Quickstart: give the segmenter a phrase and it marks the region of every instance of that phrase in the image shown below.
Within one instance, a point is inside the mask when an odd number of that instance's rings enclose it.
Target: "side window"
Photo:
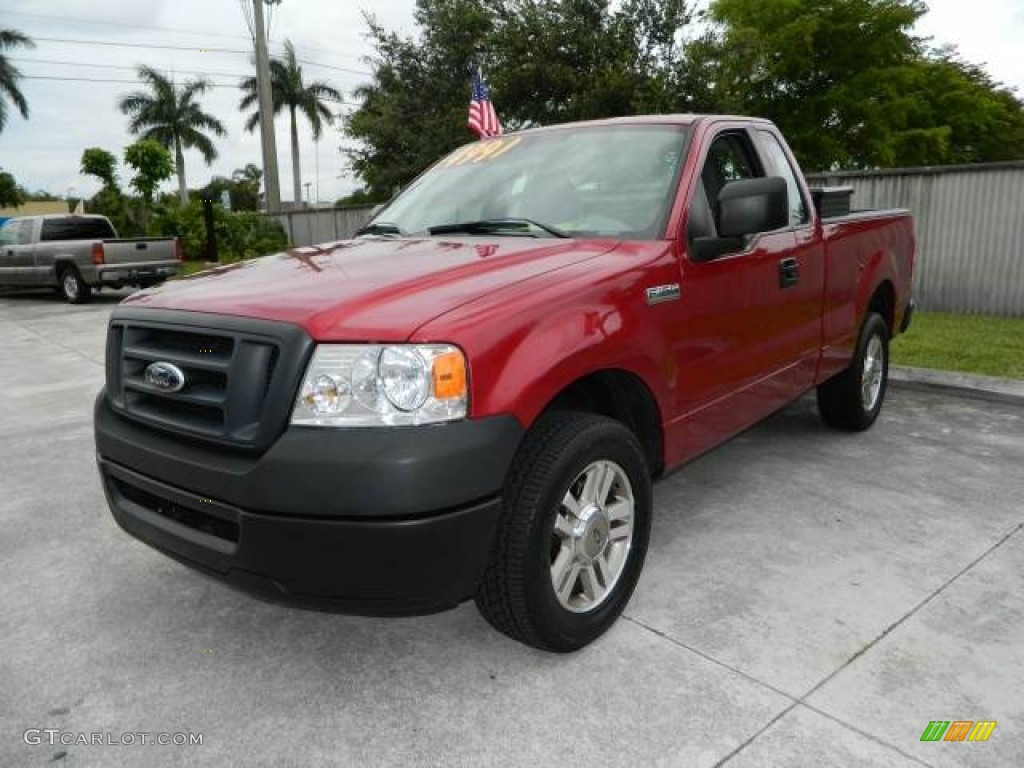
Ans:
[[[109,238],[114,236],[111,227],[104,219],[74,217],[76,218],[44,219],[41,237],[41,241],[56,241],[85,240]]]
[[[32,226],[32,220],[13,220],[6,223],[0,231],[0,243],[6,246],[29,244],[31,240]]]
[[[74,239],[99,239],[112,238],[115,236],[111,227],[106,220],[99,218],[86,218],[77,220]]]
[[[18,222],[9,221],[4,223],[2,227],[0,227],[0,245],[8,246],[16,244]]]
[[[761,147],[770,166],[772,174],[781,177],[786,181],[791,211],[791,224],[796,225],[806,224],[809,220],[808,210],[793,168],[786,155],[781,144],[775,135],[768,131],[757,131]]]
[[[69,222],[65,219],[43,219],[40,241],[46,242],[53,241],[59,241],[71,239],[69,236]]]
[[[690,240],[700,237],[717,237],[718,197],[722,188],[731,181],[765,176],[757,162],[755,152],[745,131],[724,132],[714,139],[709,149],[701,174],[701,181],[690,207],[688,234]]]

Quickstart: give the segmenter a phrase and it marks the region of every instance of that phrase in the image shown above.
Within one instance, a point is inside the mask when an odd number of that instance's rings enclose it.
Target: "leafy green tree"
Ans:
[[[147,203],[151,203],[155,192],[160,183],[174,175],[175,166],[169,152],[163,144],[153,139],[142,139],[125,148],[124,160],[126,164],[136,170],[130,184]]]
[[[387,202],[387,197],[379,195],[375,195],[366,189],[362,188],[354,191],[350,194],[336,200],[335,207],[360,206],[373,205],[379,203]]]
[[[927,7],[919,0],[714,0],[700,14],[685,0],[416,0],[416,36],[399,36],[367,16],[368,36],[374,47],[372,82],[356,91],[363,104],[344,120],[349,164],[376,199],[384,198],[470,136],[466,128],[470,63],[479,63],[490,78],[492,97],[506,129],[640,113],[700,112],[749,114],[772,118],[786,134],[803,166],[810,170],[1024,159],[1024,109],[1018,96],[948,49],[932,49],[912,31]],[[695,16],[703,22],[696,35],[690,33]]]
[[[175,166],[170,154],[164,145],[155,139],[142,139],[125,148],[124,158],[126,165],[134,169],[135,173],[130,183],[142,198],[142,205],[139,214],[139,228],[144,232],[148,231],[149,216],[152,208],[155,191],[160,184],[174,175]]]
[[[199,192],[198,199],[210,199],[216,202],[220,202],[223,192],[227,191],[231,204],[231,209],[236,212],[243,211],[259,212],[260,203],[259,193],[262,171],[253,164],[249,164],[244,168],[236,169],[233,173],[231,178],[216,176],[212,178],[208,185]]]
[[[714,0],[708,8],[712,31],[694,44],[685,63],[705,84],[698,97],[717,111],[755,114],[773,119],[783,130],[802,164],[809,169],[858,168],[982,161],[1024,156],[1021,128],[1022,104],[1012,93],[999,87],[978,68],[961,62],[951,50],[930,51],[913,33],[913,26],[928,9],[921,0],[791,0],[767,3],[760,0]]]
[[[113,153],[98,147],[91,147],[83,151],[80,163],[80,170],[83,175],[93,176],[101,182],[101,189],[87,202],[87,210],[107,216],[113,224],[116,230],[124,236],[136,230],[131,219],[128,215],[126,202],[119,186],[117,175],[117,160]]]
[[[26,100],[19,87],[19,81],[22,76],[20,70],[11,63],[3,52],[20,48],[34,48],[35,45],[31,39],[16,30],[0,28],[0,133],[5,126],[7,117],[7,106],[4,99],[9,99],[25,120],[29,115],[29,108]]]
[[[998,84],[980,67],[963,61],[952,47],[935,51],[917,67],[914,87],[919,96],[914,105],[914,109],[905,115],[906,129],[894,148],[895,164],[905,166],[989,162],[1024,159],[1024,106],[1014,92]],[[928,140],[916,140],[914,128]]]
[[[17,184],[11,173],[0,170],[0,207],[19,207],[25,202],[24,192],[21,187]]]
[[[671,68],[679,54],[682,30],[691,22],[692,12],[683,0],[627,0],[617,4],[602,0],[560,0],[556,2],[538,2],[534,0],[512,0],[494,5],[494,27],[486,48],[496,60],[491,79],[496,93],[500,94],[501,108],[513,118],[512,124],[545,124],[669,110],[674,106],[670,83]]]
[[[453,149],[470,138],[466,125],[469,84],[468,66],[477,54],[478,42],[490,37],[492,22],[491,16],[480,0],[418,0],[414,18],[422,30],[420,39],[404,38],[387,30],[371,16],[366,17],[370,39],[377,50],[373,62],[374,82],[355,91],[363,105],[345,118],[346,133],[357,142],[346,150],[352,168],[366,183],[372,194],[386,198],[398,187],[407,183],[442,154]],[[502,101],[498,103],[503,121],[509,120]],[[488,72],[494,68],[483,62]]]
[[[84,149],[80,163],[80,170],[83,175],[89,175],[99,179],[105,189],[119,191],[117,176],[117,161],[115,156],[109,151],[96,147]]]
[[[31,192],[24,190],[24,196],[26,201],[39,202],[56,202],[62,199],[58,196],[42,189]]]
[[[253,163],[248,163],[243,168],[237,169],[232,173],[232,178],[235,182],[248,184],[253,187],[258,191],[262,181],[263,176],[263,172],[261,168]]]
[[[282,226],[272,218],[253,212],[227,212],[220,206],[213,206],[214,225],[218,246],[219,261],[223,263],[258,257],[285,250],[289,246],[288,238]],[[163,235],[179,237],[187,259],[203,259],[206,254],[206,230],[202,203],[196,199],[185,206],[173,205],[158,211],[154,217],[154,229]]]
[[[330,125],[334,120],[334,115],[329,106],[330,101],[339,102],[342,97],[341,92],[322,81],[305,82],[302,68],[298,61],[294,46],[290,40],[286,40],[284,59],[271,59],[270,67],[273,108],[275,115],[287,107],[290,118],[290,129],[294,200],[297,205],[302,201],[300,155],[297,124],[297,116],[300,112],[310,124],[314,140],[319,140],[325,124]],[[258,88],[256,76],[244,78],[240,85],[244,95],[239,105],[241,110],[247,110],[258,104]],[[258,110],[250,115],[245,124],[246,130],[252,132],[259,124]]]
[[[226,136],[226,130],[220,121],[203,110],[197,99],[211,86],[208,81],[201,78],[188,81],[179,88],[173,81],[151,67],[143,66],[138,69],[138,76],[148,87],[149,91],[136,91],[121,98],[118,103],[119,109],[130,118],[129,129],[134,134],[140,134],[143,139],[155,139],[167,148],[173,148],[178,180],[180,201],[184,204],[188,201],[183,149],[192,148],[199,151],[209,166],[218,155],[209,134],[219,137]]]
[[[374,81],[356,92],[363,105],[345,119],[345,132],[355,143],[345,148],[351,165],[376,199],[384,199],[442,155],[471,138],[466,125],[471,65],[480,65],[489,79],[493,100],[506,129],[643,112],[672,111],[678,100],[672,79],[684,29],[693,15],[685,0],[550,0],[418,0],[415,12],[418,37],[402,37],[383,28],[373,17],[366,17],[373,48]]]

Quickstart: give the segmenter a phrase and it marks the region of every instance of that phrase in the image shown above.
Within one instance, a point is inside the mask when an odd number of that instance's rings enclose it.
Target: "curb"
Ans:
[[[902,387],[932,391],[939,390],[962,396],[996,402],[1024,405],[1024,381],[956,372],[909,367],[893,366],[889,372],[890,381]]]

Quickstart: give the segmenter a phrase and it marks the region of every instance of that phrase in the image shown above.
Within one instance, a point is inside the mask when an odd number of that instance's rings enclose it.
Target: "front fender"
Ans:
[[[446,340],[459,344],[466,353],[470,364],[471,411],[473,418],[511,412],[527,429],[563,389],[584,376],[604,370],[623,370],[640,378],[651,392],[664,420],[672,416],[674,364],[666,334],[675,304],[646,305],[645,288],[651,284],[679,282],[678,265],[670,251],[650,243],[645,250],[623,248],[504,289],[421,328],[414,334],[413,341]]]
[[[496,371],[495,386],[488,391],[475,391],[480,410],[487,413],[513,412],[524,427],[529,427],[560,393],[575,382],[589,375],[606,371],[623,371],[635,376],[647,386],[662,416],[672,407],[671,391],[667,385],[668,367],[658,359],[656,333],[643,334],[641,325],[636,318],[611,307],[586,307],[564,312],[537,326],[522,338]],[[645,335],[645,343],[637,343]]]

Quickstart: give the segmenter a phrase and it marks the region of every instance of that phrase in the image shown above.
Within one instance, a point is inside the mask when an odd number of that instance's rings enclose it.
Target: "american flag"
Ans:
[[[503,131],[495,109],[490,100],[488,88],[478,67],[473,74],[472,93],[468,116],[468,127],[481,138],[501,135]]]

